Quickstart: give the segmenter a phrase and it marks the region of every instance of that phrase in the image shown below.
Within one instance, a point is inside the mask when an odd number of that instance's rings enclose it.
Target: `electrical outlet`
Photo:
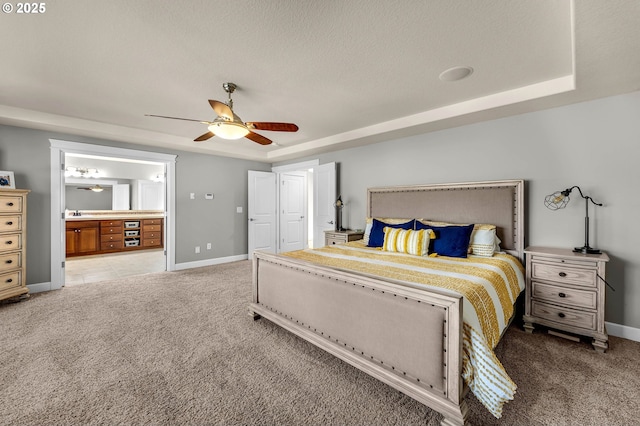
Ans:
[[[200,246],[196,246],[195,248],[195,252],[196,254],[200,253]]]
[[[237,214],[238,213],[242,213],[243,212],[243,208],[240,206],[239,205],[236,209]]]
[[[191,200],[195,199],[195,193],[190,193],[190,199],[193,199]]]
[[[207,250],[211,250],[212,249],[212,245],[211,243],[207,243]]]

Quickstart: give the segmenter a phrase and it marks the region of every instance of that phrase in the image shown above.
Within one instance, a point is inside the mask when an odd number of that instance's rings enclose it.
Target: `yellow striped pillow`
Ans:
[[[435,233],[431,229],[415,230],[405,230],[398,228],[384,227],[384,241],[382,249],[384,251],[404,253],[413,255],[424,256],[428,255],[428,249],[431,238],[435,237]]]

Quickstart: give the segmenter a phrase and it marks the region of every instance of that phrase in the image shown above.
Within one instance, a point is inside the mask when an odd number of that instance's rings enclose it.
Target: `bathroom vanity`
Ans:
[[[131,251],[136,250],[163,248],[164,243],[164,214],[153,211],[118,212],[112,211],[101,212],[97,211],[70,212],[66,219],[66,257]]]

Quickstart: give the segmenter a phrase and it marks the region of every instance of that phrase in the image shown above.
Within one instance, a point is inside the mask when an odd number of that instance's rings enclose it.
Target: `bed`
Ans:
[[[463,378],[468,366],[469,325],[463,308],[468,301],[460,294],[449,289],[417,284],[385,274],[375,274],[374,268],[351,268],[309,261],[315,253],[293,255],[255,252],[253,260],[253,291],[249,314],[255,319],[263,317],[277,324],[442,414],[442,425],[467,425],[468,409],[464,397],[469,388]],[[373,218],[426,218],[433,221],[467,224],[494,224],[505,257],[521,266],[524,254],[524,180],[504,180],[499,181],[371,188],[367,192],[367,216]],[[513,315],[504,320],[500,331],[505,330]],[[345,247],[337,250],[365,251],[357,247]],[[339,257],[343,255],[324,253],[328,257]],[[368,260],[373,265],[379,260]]]

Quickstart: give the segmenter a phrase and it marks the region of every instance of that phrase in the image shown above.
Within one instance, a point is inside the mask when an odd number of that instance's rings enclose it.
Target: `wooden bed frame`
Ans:
[[[248,313],[256,319],[264,317],[444,415],[443,425],[467,425],[468,409],[464,397],[468,389],[462,381],[462,298],[435,290],[427,291],[388,279],[321,266],[274,254],[255,252],[253,260],[253,300]],[[524,180],[484,182],[374,188],[367,191],[367,216],[372,217],[417,218],[458,223],[487,223],[496,225],[502,249],[524,260]]]

